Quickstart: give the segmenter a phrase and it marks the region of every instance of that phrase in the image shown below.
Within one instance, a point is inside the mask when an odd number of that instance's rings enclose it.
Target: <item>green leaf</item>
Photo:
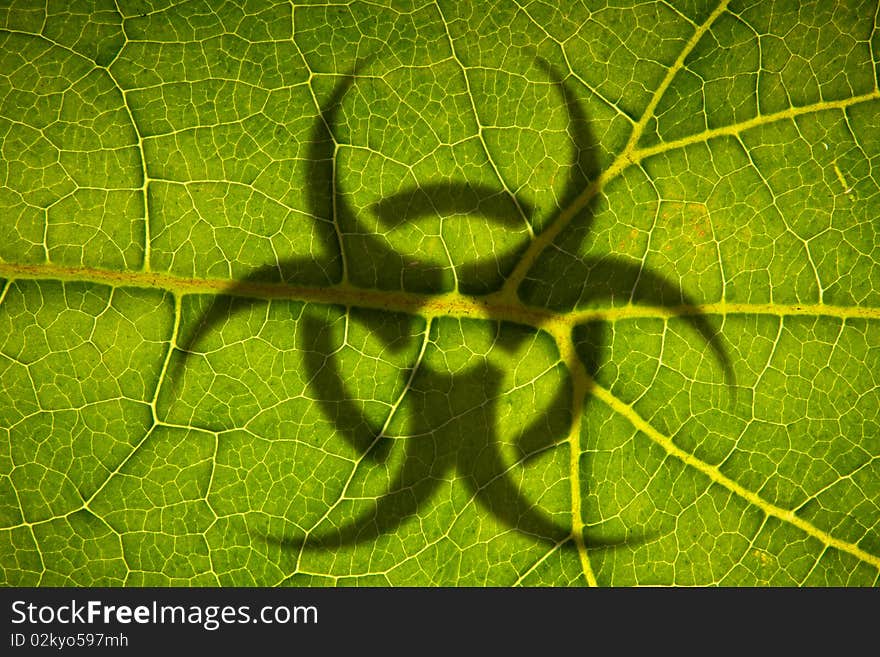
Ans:
[[[0,578],[5,585],[693,585],[878,585],[880,581],[880,87],[880,35],[876,6],[858,2],[585,3],[346,3],[342,4],[97,2],[6,2],[0,11]]]

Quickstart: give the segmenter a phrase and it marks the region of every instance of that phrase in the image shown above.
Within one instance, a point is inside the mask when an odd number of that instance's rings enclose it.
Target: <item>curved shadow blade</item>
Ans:
[[[568,116],[567,132],[574,151],[574,160],[569,169],[568,178],[561,194],[557,214],[567,208],[587,187],[591,181],[596,179],[600,174],[598,155],[598,144],[593,135],[590,123],[582,106],[571,87],[567,82],[568,76],[564,75],[543,58],[538,58],[537,62],[552,80],[560,93]],[[592,220],[592,207],[595,197],[582,212],[586,222],[587,232]]]
[[[591,301],[602,300],[613,302],[625,297],[635,304],[686,310],[677,316],[698,333],[708,344],[721,366],[728,387],[735,392],[736,381],[732,363],[719,333],[711,326],[706,315],[700,313],[697,302],[678,287],[662,276],[643,269],[625,261],[608,258],[597,259],[585,258],[584,263],[590,274],[591,281],[595,283],[605,283],[597,292],[594,288],[589,297]],[[595,362],[592,369],[587,371],[595,372]]]
[[[347,393],[344,374],[340,371],[326,323],[314,317],[305,317],[303,333],[312,343],[304,346],[305,355],[304,364],[310,376],[310,385],[325,416],[332,419],[337,430],[348,444],[366,458],[376,461],[385,460],[392,445],[391,440],[379,433],[381,428],[374,427],[365,416],[363,412]]]
[[[373,209],[384,225],[393,228],[416,221],[427,216],[438,216],[475,214],[509,228],[517,228],[522,222],[515,204],[506,194],[488,186],[463,183],[446,182],[418,186],[412,189],[382,200],[373,205]],[[525,211],[527,216],[531,216],[533,209],[526,204]]]
[[[306,167],[306,199],[308,212],[319,220],[335,221],[333,201],[335,184],[334,175],[336,144],[329,127],[335,119],[342,98],[354,80],[354,74],[345,77],[335,89],[311,134]],[[193,329],[178,345],[183,357],[177,362],[173,375],[186,368],[187,361],[204,336],[216,330],[218,326],[242,310],[256,303],[265,303],[264,299],[254,297],[252,284],[262,282],[285,282],[288,278],[285,274],[315,263],[312,258],[289,258],[280,263],[264,265],[248,275],[245,279],[231,283],[222,295],[214,298]],[[333,235],[333,243],[325,244],[323,250],[328,253],[338,253],[345,258],[341,243],[332,231],[327,232]],[[172,400],[176,395],[177,388],[176,384],[171,391]]]
[[[534,211],[529,205],[510,197],[506,192],[483,185],[474,185],[458,182],[444,182],[417,186],[411,189],[382,200],[371,207],[382,224],[393,230],[399,226],[413,224],[426,217],[446,217],[460,215],[475,215],[514,232],[523,232],[523,214],[528,222]],[[492,291],[503,278],[504,263],[514,257],[522,245],[506,253],[495,254],[455,265],[459,291],[465,294],[478,294]],[[422,277],[426,276],[428,269],[406,257],[406,265],[412,274]],[[436,293],[443,292],[437,279],[435,289],[426,291]]]
[[[286,547],[301,550],[316,550],[341,547],[374,540],[380,536],[395,530],[410,517],[416,515],[444,481],[444,476],[454,467],[453,454],[449,452],[441,453],[430,436],[423,436],[407,439],[402,466],[388,489],[371,507],[343,526],[319,534],[309,533],[299,539],[276,539],[272,541]]]

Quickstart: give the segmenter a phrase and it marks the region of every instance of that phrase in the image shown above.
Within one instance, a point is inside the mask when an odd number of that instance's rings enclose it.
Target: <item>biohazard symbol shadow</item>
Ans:
[[[510,529],[556,545],[571,538],[571,527],[556,522],[523,494],[514,481],[496,429],[504,372],[487,360],[469,371],[449,373],[423,366],[408,374],[410,388],[421,392],[414,396],[402,463],[387,489],[367,510],[342,527],[324,523],[305,535],[292,538],[267,536],[262,538],[295,549],[325,549],[369,541],[394,530],[419,512],[454,475],[485,510]],[[302,318],[306,347],[304,351],[312,392],[340,435],[369,460],[385,461],[393,442],[368,420],[347,387],[325,320]],[[491,221],[505,226],[522,227],[522,215],[531,216],[532,208],[502,190],[459,182],[422,186],[381,201],[371,209],[388,229],[430,215],[473,214],[475,207]],[[309,212],[315,217],[332,216],[336,226],[357,226],[357,214],[338,187],[335,130],[339,107],[355,79],[354,73],[340,80],[322,108],[311,138],[307,170]],[[691,298],[670,281],[627,262],[610,256],[581,259],[589,302],[626,298],[635,304],[697,307]],[[263,267],[214,298],[181,346],[180,368],[204,336],[237,312],[263,300],[253,298],[253,281],[286,281],[317,266],[313,259],[295,258]],[[567,80],[542,59],[537,61],[562,99],[568,118],[568,133],[575,154],[558,206],[557,217],[600,173],[589,123]],[[564,439],[569,430],[572,390],[559,389],[548,408],[517,434],[514,447],[521,462]],[[441,290],[440,269],[397,254],[381,236],[361,232],[359,251],[368,254],[374,267],[418,272],[419,292],[437,292]],[[464,293],[490,293],[484,282],[498,278],[498,259],[466,263],[458,273],[459,289]],[[733,379],[730,361],[718,335],[700,312],[692,311],[682,318],[705,339],[721,364],[729,384]],[[589,373],[594,374],[601,323],[587,323],[577,328],[584,347],[580,354]],[[497,347],[514,352],[528,335],[526,331],[499,332]],[[370,327],[390,349],[402,342],[387,322],[377,321]],[[579,240],[588,235],[596,196],[577,218]],[[580,536],[587,548],[620,545],[624,540],[598,541]],[[343,253],[344,246],[333,232],[326,253]],[[459,399],[459,407],[451,411],[448,399]]]

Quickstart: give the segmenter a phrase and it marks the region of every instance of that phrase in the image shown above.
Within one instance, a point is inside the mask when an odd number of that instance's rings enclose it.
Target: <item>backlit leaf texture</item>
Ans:
[[[880,573],[880,16],[869,2],[453,2],[61,1],[1,3],[0,10],[0,580],[4,585],[818,585],[877,586]]]

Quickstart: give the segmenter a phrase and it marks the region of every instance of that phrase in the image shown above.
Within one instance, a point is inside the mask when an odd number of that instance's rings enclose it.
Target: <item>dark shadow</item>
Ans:
[[[503,372],[486,361],[472,370],[454,374],[424,368],[402,375],[409,380],[410,425],[401,468],[394,474],[387,492],[349,523],[339,527],[326,523],[301,536],[260,538],[293,549],[324,549],[374,540],[419,513],[441,485],[457,476],[483,508],[506,526],[545,542],[560,543],[570,538],[571,526],[555,521],[524,496],[511,477],[512,464],[505,460],[496,427]],[[340,81],[321,110],[312,139],[307,168],[309,213],[317,217],[332,217],[343,241],[326,245],[327,251],[368,266],[361,278],[349,280],[356,286],[424,292],[440,292],[442,271],[394,253],[384,236],[351,232],[358,224],[353,208],[338,188],[333,134],[341,101],[355,79],[353,73]],[[305,360],[314,396],[343,439],[366,458],[379,462],[388,456],[393,440],[379,434],[381,427],[369,422],[350,395],[325,321],[305,316],[302,320]],[[532,210],[500,190],[463,183],[426,185],[393,196],[376,204],[373,210],[388,230],[430,214],[477,214],[503,226],[521,226],[524,212],[530,220]],[[618,300],[654,305],[695,306],[674,283],[613,257],[599,260],[583,259],[593,288],[599,291],[589,300]],[[537,60],[563,99],[569,121],[568,132],[575,152],[556,215],[569,205],[599,173],[597,148],[587,119],[566,78],[543,60]],[[255,283],[268,280],[286,281],[286,272],[297,271],[303,264],[302,259],[293,259],[259,269],[214,299],[189,334],[181,339],[180,369],[202,338],[239,310],[255,302]],[[566,438],[571,421],[572,385],[561,386],[546,410],[521,432],[514,442],[520,465]],[[729,382],[733,381],[732,367],[719,337],[704,316],[687,312],[683,318],[706,340],[722,365]],[[499,259],[494,258],[464,266],[460,280],[460,290],[477,289],[487,280],[498,280]],[[499,330],[498,347],[513,353],[528,336],[527,330]],[[403,344],[405,337],[394,333],[392,322],[368,323],[386,344]],[[579,353],[591,375],[598,367],[598,348],[582,341]],[[588,548],[612,547],[647,540],[632,538],[593,542],[583,538]],[[577,217],[584,235],[591,222],[595,198]],[[402,271],[416,272],[414,287],[408,287]],[[515,259],[521,248],[502,256]]]
[[[284,541],[290,547],[339,546],[372,539],[395,528],[418,511],[438,486],[456,475],[461,478],[475,499],[510,527],[555,542],[568,534],[568,528],[556,525],[523,496],[509,478],[510,464],[503,458],[500,441],[496,435],[496,406],[501,397],[501,388],[504,372],[485,361],[481,366],[462,374],[452,375],[420,367],[414,374],[408,392],[413,401],[409,411],[414,423],[409,427],[402,468],[374,508],[349,525],[328,533]],[[317,338],[309,359],[314,359],[309,367],[322,408],[329,417],[339,418],[341,400],[347,399],[343,376],[331,354],[333,350],[324,322],[314,318],[304,318],[304,334]],[[548,409],[534,420],[520,435],[516,442],[518,459],[526,460],[556,443],[570,426],[571,386],[561,387]],[[386,436],[360,434],[345,426],[352,418],[335,426],[345,438],[367,456],[384,459],[392,445],[392,439]],[[522,339],[525,329],[511,326],[509,331],[500,331],[495,345],[511,352]],[[347,405],[354,418],[361,416]],[[450,423],[450,411],[456,420]]]
[[[393,230],[398,226],[412,224],[425,217],[438,216],[473,215],[482,217],[513,231],[524,228],[524,221],[532,221],[533,210],[526,202],[519,202],[504,191],[482,185],[472,185],[461,181],[422,185],[382,200],[372,206],[372,210],[384,225]],[[458,289],[461,293],[476,295],[492,292],[503,279],[503,271],[512,267],[521,248],[508,253],[501,253],[491,258],[485,258],[457,265]],[[417,284],[414,291],[437,293],[442,291],[438,285],[439,281],[427,279],[436,288],[420,290]],[[419,279],[412,275],[413,263],[408,263],[411,278]]]
[[[385,199],[373,205],[373,210],[384,224],[391,228],[416,221],[425,216],[439,216],[461,214],[473,214],[492,219],[497,223],[512,228],[516,228],[522,225],[522,219],[517,216],[518,211],[514,202],[505,194],[486,186],[451,182],[425,185]],[[532,209],[526,205],[523,210],[528,218],[532,215]]]

